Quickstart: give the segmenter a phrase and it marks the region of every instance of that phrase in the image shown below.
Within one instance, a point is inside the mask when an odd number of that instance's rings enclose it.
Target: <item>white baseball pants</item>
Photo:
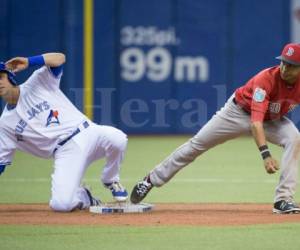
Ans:
[[[56,211],[70,211],[78,207],[85,208],[89,207],[90,204],[88,196],[82,187],[80,187],[82,179],[88,166],[94,161],[104,157],[106,158],[106,163],[103,169],[101,180],[104,183],[118,182],[121,163],[127,146],[127,136],[121,131],[113,127],[98,125],[89,121],[89,127],[83,130],[71,139],[64,145],[57,150],[54,155],[54,171],[52,175],[52,196],[50,200],[50,207]]]
[[[206,125],[202,127],[196,135],[184,144],[178,148],[162,162],[155,167],[150,173],[150,179],[154,186],[158,187],[163,185],[167,182],[180,170],[187,165],[192,162],[200,155],[211,148],[217,145],[242,135],[251,135],[251,126],[250,115],[245,112],[241,107],[233,103],[233,95],[221,110],[216,113]],[[296,189],[298,178],[298,168],[300,153],[300,135],[298,130],[293,123],[288,118],[284,117],[280,120],[264,122],[264,127],[267,140],[272,143],[283,147],[284,152],[282,157],[279,183],[276,188],[274,202],[284,199],[293,198]]]

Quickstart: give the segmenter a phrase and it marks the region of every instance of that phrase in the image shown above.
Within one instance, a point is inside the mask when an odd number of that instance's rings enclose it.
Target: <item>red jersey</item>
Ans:
[[[235,99],[238,104],[251,114],[251,121],[262,121],[278,119],[296,107],[300,102],[300,77],[294,85],[289,85],[280,77],[280,69],[279,65],[274,67],[268,68],[260,72],[252,78],[243,86],[239,88],[235,91]]]

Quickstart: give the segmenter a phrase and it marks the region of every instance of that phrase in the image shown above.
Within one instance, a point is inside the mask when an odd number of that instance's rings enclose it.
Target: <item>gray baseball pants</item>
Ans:
[[[200,155],[211,148],[217,145],[242,135],[251,135],[251,124],[250,115],[245,112],[241,107],[235,104],[232,100],[234,96],[231,96],[223,108],[216,113],[198,132],[195,136],[179,147],[164,160],[153,169],[150,173],[150,179],[154,186],[159,187],[166,183],[180,170],[196,159]],[[271,121],[264,122],[264,127],[267,140],[272,143],[281,146],[284,150],[280,166],[280,179],[275,191],[275,195],[274,202],[284,199],[293,199],[296,189],[298,177],[298,169],[300,145],[300,133],[291,120],[284,116],[281,120]]]

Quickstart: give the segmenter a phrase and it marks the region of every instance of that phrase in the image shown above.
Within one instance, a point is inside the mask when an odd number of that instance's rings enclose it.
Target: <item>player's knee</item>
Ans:
[[[294,147],[295,147],[295,151],[298,152],[300,152],[300,134],[296,135],[298,136],[295,136],[293,143]]]
[[[110,140],[111,146],[114,151],[118,151],[122,152],[125,151],[126,147],[127,147],[127,143],[128,139],[127,140],[127,135],[120,130],[116,129],[115,129],[112,134],[111,133]]]
[[[68,212],[73,211],[76,206],[71,200],[67,201],[68,200],[51,199],[49,204],[51,209],[58,212]]]
[[[178,158],[177,161],[182,161],[191,162],[195,160],[196,158],[200,153],[200,151],[196,149],[193,145],[191,141],[189,141],[185,143],[178,152],[179,152],[176,157]]]
[[[285,146],[289,144],[298,149],[299,151],[300,147],[300,134],[298,133],[296,134],[294,134],[287,139],[286,143],[287,144],[283,146]]]
[[[199,155],[199,151],[193,147],[191,146],[189,146],[188,150],[186,152],[185,158],[186,158],[190,161],[194,161],[197,156]]]

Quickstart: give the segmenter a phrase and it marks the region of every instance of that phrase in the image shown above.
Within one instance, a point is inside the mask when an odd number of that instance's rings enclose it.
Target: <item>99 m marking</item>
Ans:
[[[160,82],[166,80],[174,71],[174,80],[178,82],[182,82],[186,81],[191,82],[206,82],[209,78],[209,64],[207,59],[202,56],[195,57],[187,56],[178,56],[173,58],[169,51],[162,47],[155,47],[146,52],[141,49],[135,47],[131,47],[122,51],[120,58],[121,72],[121,78],[129,82],[135,82],[140,80],[145,77],[154,82]],[[174,69],[172,72],[172,66]]]

